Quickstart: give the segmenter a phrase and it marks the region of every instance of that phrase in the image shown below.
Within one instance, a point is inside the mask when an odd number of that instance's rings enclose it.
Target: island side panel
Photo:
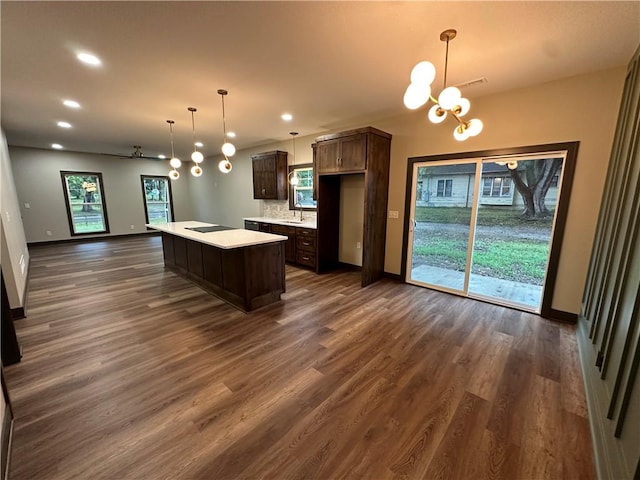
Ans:
[[[248,311],[279,301],[281,294],[285,292],[285,241],[269,244],[246,247],[244,254],[246,277],[246,296],[248,303]]]

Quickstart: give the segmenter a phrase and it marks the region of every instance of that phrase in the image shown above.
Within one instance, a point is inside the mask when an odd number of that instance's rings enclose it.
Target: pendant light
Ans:
[[[456,120],[458,124],[454,130],[453,135],[456,140],[463,141],[472,136],[478,135],[483,130],[483,122],[476,118],[466,121],[461,118],[470,110],[470,103],[468,99],[462,97],[460,90],[456,87],[447,87],[447,75],[449,42],[455,38],[457,34],[456,29],[447,29],[440,34],[440,40],[446,42],[444,77],[443,89],[437,99],[431,95],[431,85],[435,79],[436,71],[434,66],[431,62],[423,61],[415,65],[410,75],[411,83],[404,94],[404,105],[410,109],[417,109],[431,100],[434,104],[428,112],[428,119],[433,123],[440,123],[444,121],[448,114]]]
[[[229,157],[234,155],[236,151],[235,146],[231,143],[227,141],[226,125],[226,121],[224,103],[224,98],[229,92],[223,89],[220,89],[216,92],[221,96],[222,106],[223,134],[223,144],[221,150],[224,156],[224,160],[220,161],[218,166],[219,170],[223,173],[227,173],[231,171],[232,165],[228,158]]]
[[[293,165],[294,167],[288,176],[288,180],[289,184],[295,187],[299,184],[299,178],[296,171],[295,167],[296,157],[295,142],[295,138],[298,134],[298,132],[290,132],[291,137],[292,135],[293,149]]]
[[[191,174],[195,177],[199,177],[202,175],[203,171],[199,164],[204,160],[203,154],[197,150],[195,131],[194,114],[197,110],[196,108],[192,107],[188,107],[188,109],[191,113],[192,122],[193,142],[194,151],[191,155],[191,158],[194,164],[190,170]]]
[[[171,154],[170,165],[173,169],[169,172],[169,176],[171,180],[177,180],[180,175],[177,170],[181,165],[181,161],[175,156],[174,151],[174,147],[172,127],[175,122],[172,120],[165,120],[169,125],[170,132],[171,146]]]

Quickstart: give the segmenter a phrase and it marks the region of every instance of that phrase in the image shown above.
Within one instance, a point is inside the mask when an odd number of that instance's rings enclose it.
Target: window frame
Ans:
[[[145,186],[145,179],[165,180],[167,184],[168,199],[171,222],[175,222],[175,218],[173,202],[171,181],[169,176],[157,175],[149,175],[141,174],[140,177],[142,194],[143,204],[145,215],[145,224],[150,224],[149,218],[148,209]],[[147,230],[151,230],[151,228],[147,226]]]
[[[438,179],[436,186],[436,198],[451,198],[452,196],[453,179],[446,178],[448,179]],[[440,182],[443,182],[442,195],[440,189]]]
[[[80,236],[100,234],[109,234],[110,232],[103,177],[101,172],[66,171],[61,170],[60,172],[63,190],[70,233],[71,236]],[[100,194],[100,202],[104,226],[104,230],[85,232],[75,232],[74,220],[72,207],[68,185],[66,180],[68,176],[79,176],[83,177],[92,176],[96,177],[98,185],[98,190]]]
[[[312,199],[313,195],[315,178],[314,163],[304,163],[306,164],[290,165],[288,168],[288,172],[290,175],[293,171],[304,170],[311,170],[311,175],[310,177],[311,181],[311,186],[302,188],[305,190],[308,190],[312,192]],[[298,188],[293,186],[290,184],[288,185],[289,195],[289,210],[293,210],[298,211],[302,210],[305,211],[317,211],[317,202],[315,199],[316,205],[314,206],[296,206],[295,201],[295,193]]]

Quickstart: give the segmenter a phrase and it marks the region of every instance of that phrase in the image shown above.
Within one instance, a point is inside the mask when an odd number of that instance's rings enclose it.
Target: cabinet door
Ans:
[[[288,239],[285,243],[285,261],[292,263],[295,263],[296,257],[296,243],[295,228],[293,227],[274,224],[271,227],[271,233],[276,234],[283,235],[288,237]]]
[[[356,135],[342,138],[340,142],[340,152],[339,167],[340,171],[364,171],[366,168],[366,137],[364,133]]]
[[[273,155],[268,156],[253,157],[253,175],[254,199],[277,199],[276,159]]]
[[[339,149],[340,145],[340,140],[327,140],[329,141],[319,142],[316,147],[316,166],[318,173],[333,173],[339,171],[339,167],[338,163],[340,153]]]

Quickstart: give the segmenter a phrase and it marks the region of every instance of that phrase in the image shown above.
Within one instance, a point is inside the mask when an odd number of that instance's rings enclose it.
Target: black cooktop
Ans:
[[[218,225],[214,225],[216,226],[212,226],[190,227],[185,227],[185,229],[196,231],[201,233],[218,232],[218,231],[231,230],[238,229],[234,227],[229,227]]]

